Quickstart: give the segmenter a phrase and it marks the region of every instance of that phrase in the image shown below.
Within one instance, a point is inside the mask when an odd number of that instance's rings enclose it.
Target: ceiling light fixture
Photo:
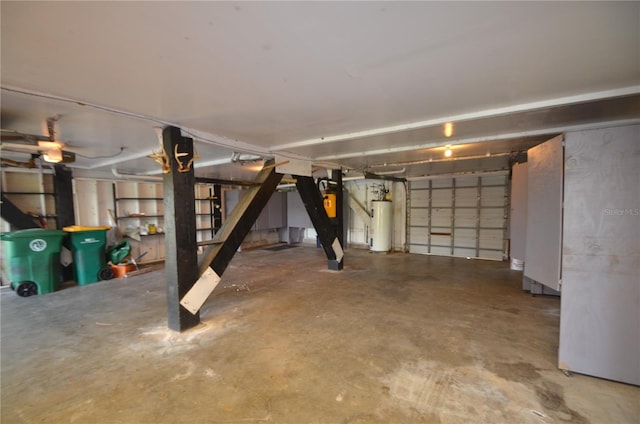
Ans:
[[[453,124],[452,122],[448,122],[444,124],[444,133],[445,137],[451,137],[453,133]]]
[[[51,148],[43,155],[43,159],[47,162],[52,163],[58,163],[62,161],[63,160],[63,156],[62,151],[60,148]]]
[[[451,145],[447,145],[446,148],[445,153],[444,151],[444,156],[448,158],[452,156],[452,154]]]

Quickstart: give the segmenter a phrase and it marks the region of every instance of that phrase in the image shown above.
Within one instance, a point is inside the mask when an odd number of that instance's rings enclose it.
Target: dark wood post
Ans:
[[[184,165],[188,163],[193,157],[193,142],[191,138],[182,137],[180,128],[175,127],[166,127],[163,131],[163,146],[169,159],[170,172],[164,175],[163,181],[164,203],[164,221],[166,252],[165,267],[167,288],[168,327],[176,331],[184,331],[197,325],[200,321],[199,313],[192,314],[179,303],[182,298],[191,288],[198,278],[195,202],[194,186],[195,182],[193,167],[185,172],[178,172],[180,164],[177,159]],[[186,156],[176,156],[176,150],[178,155],[186,153]]]
[[[75,224],[75,218],[73,196],[73,182],[72,171],[65,166],[59,164],[54,166],[54,180],[55,202],[55,206],[57,218],[57,228],[60,229],[67,226],[71,226]]]

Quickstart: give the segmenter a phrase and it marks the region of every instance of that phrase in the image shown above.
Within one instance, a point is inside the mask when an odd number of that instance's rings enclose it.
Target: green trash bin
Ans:
[[[66,234],[62,231],[36,228],[21,230],[0,234],[0,239],[3,243],[4,253],[5,269],[12,288],[21,296],[25,297],[37,294],[46,294],[56,290],[60,277],[60,253],[62,241]]]
[[[74,278],[79,285],[83,285],[113,278],[113,273],[110,267],[107,266],[105,255],[106,233],[111,227],[105,226],[98,227],[78,226],[69,226],[62,229],[70,234],[70,242],[72,249]]]

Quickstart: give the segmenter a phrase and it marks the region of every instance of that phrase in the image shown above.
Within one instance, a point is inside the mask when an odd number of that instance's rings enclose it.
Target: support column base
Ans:
[[[200,324],[200,317],[199,313],[194,315],[183,307],[179,305],[179,310],[178,314],[171,314],[177,308],[173,307],[169,312],[168,321],[168,327],[172,330],[179,332],[182,332],[192,328]]]
[[[343,269],[343,261],[338,262],[337,260],[329,260],[328,263],[328,269],[331,270],[339,271]]]

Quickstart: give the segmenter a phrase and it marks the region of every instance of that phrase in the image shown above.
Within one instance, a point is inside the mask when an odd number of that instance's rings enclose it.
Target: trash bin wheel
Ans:
[[[107,266],[102,268],[99,272],[98,276],[100,280],[109,280],[114,278],[114,272],[110,266]]]
[[[29,281],[25,281],[17,284],[16,288],[16,292],[19,296],[23,297],[27,297],[38,294],[38,285],[34,282]]]

